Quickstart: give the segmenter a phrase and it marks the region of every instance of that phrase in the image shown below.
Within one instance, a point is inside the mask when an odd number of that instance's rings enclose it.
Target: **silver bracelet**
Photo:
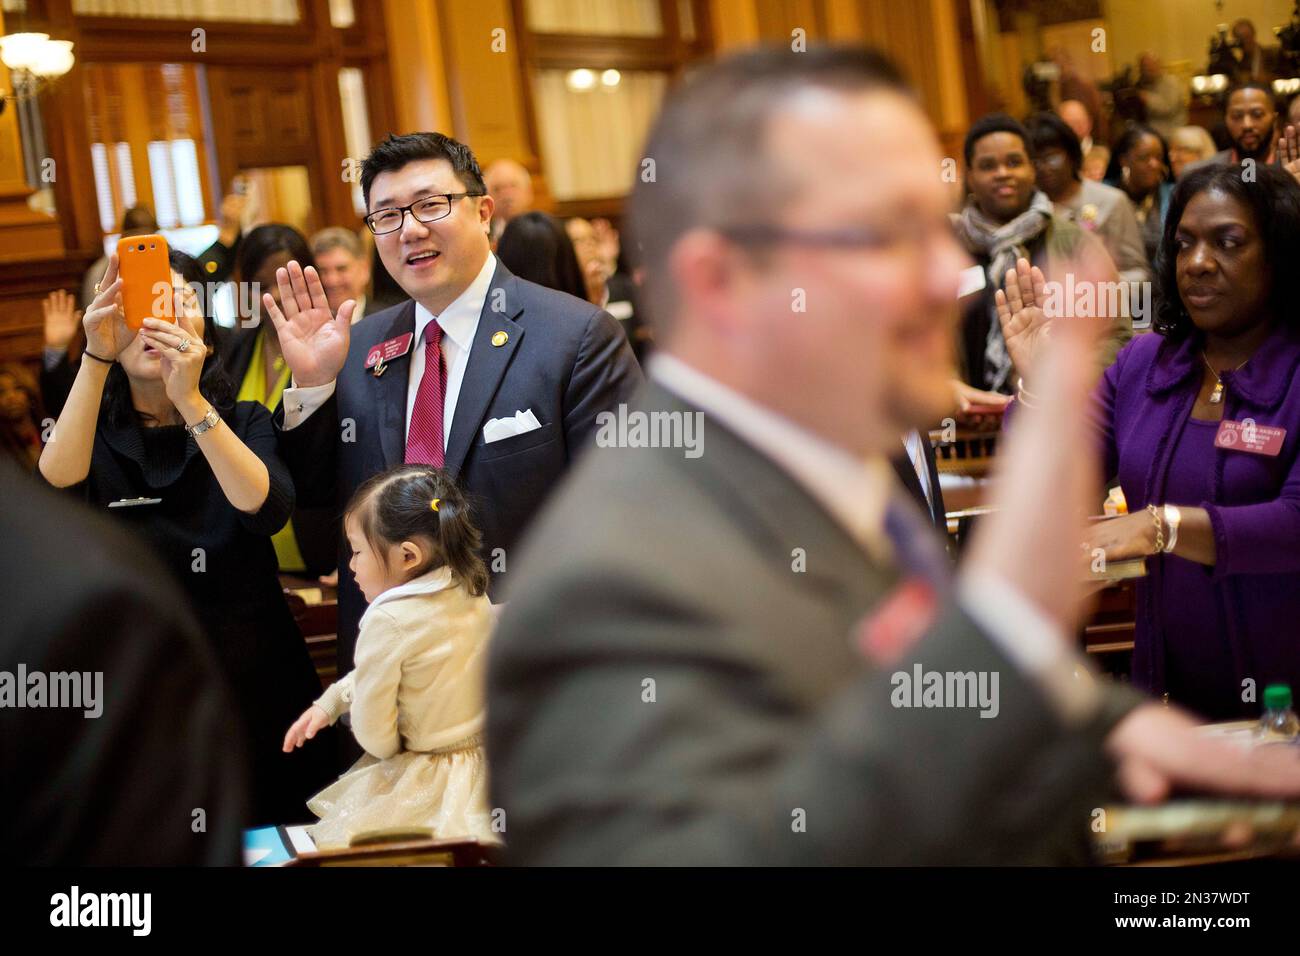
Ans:
[[[1018,378],[1017,389],[1017,400],[1021,402],[1026,408],[1033,408],[1037,407],[1037,396],[1035,396],[1025,388],[1023,378]]]
[[[215,408],[210,405],[208,410],[204,417],[195,426],[185,425],[186,429],[196,440],[199,436],[213,428],[220,423],[221,419]]]

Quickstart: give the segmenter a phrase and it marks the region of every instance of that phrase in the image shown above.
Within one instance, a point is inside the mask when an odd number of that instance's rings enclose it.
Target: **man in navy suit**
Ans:
[[[592,441],[599,412],[616,409],[642,382],[641,370],[616,320],[595,305],[514,277],[491,253],[488,233],[494,207],[470,148],[439,133],[417,133],[385,139],[364,161],[361,181],[378,252],[385,267],[412,299],[350,324],[354,303],[348,300],[333,315],[316,271],[293,262],[277,273],[283,312],[267,294],[262,303],[275,322],[295,386],[285,390],[281,412],[281,449],[294,475],[300,502],[343,503],[365,479],[404,462],[429,463],[453,473],[474,502],[495,597],[510,567],[512,546],[582,447]],[[357,625],[365,603],[347,569],[350,556],[345,543],[340,555],[338,646],[340,673],[352,667]]]

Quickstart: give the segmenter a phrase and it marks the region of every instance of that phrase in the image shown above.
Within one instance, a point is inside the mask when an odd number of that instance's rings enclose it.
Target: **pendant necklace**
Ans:
[[[1224,385],[1219,375],[1210,363],[1204,352],[1202,350],[1202,357],[1206,367],[1210,370],[1216,381],[1215,386],[1208,400],[1210,404],[1219,404],[1223,401]],[[1249,360],[1248,358],[1231,371],[1239,371]]]

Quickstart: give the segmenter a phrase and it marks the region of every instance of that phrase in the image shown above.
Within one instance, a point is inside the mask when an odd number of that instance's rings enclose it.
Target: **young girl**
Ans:
[[[366,753],[345,775],[307,802],[320,821],[309,830],[319,848],[346,847],[358,833],[398,827],[430,827],[436,837],[470,837],[496,842],[487,807],[487,770],[479,735],[483,727],[487,642],[493,618],[486,592],[487,572],[478,554],[480,537],[458,488],[441,472],[425,465],[405,465],[374,477],[359,487],[344,515],[344,527],[352,552],[350,567],[369,605],[361,621],[353,671],[335,683],[288,729],[283,748],[288,753],[350,709],[353,732]]]

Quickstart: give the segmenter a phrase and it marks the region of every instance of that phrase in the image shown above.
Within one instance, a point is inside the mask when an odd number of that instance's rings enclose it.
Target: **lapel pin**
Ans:
[[[496,331],[491,338],[491,342],[494,347],[500,347],[507,343],[508,339],[508,334],[504,331]]]
[[[381,357],[377,363],[374,366],[372,370],[373,375],[377,378],[383,375],[388,366]]]

